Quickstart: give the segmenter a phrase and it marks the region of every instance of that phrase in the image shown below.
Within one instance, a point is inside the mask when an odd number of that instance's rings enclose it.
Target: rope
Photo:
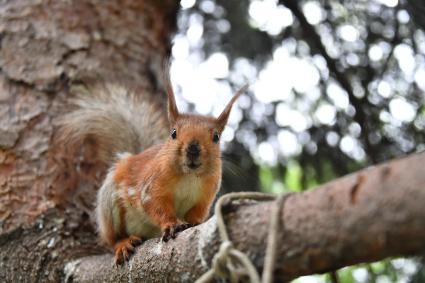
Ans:
[[[285,194],[278,197],[268,194],[253,192],[239,192],[226,194],[219,198],[215,206],[215,214],[217,218],[217,225],[222,242],[218,251],[213,258],[211,269],[198,278],[196,283],[207,283],[212,281],[216,276],[224,279],[228,279],[233,283],[239,282],[239,279],[244,276],[248,276],[251,283],[271,283],[273,279],[273,273],[277,247],[278,243],[278,236],[277,234],[280,229],[280,213],[287,198],[291,194]],[[223,205],[237,199],[249,199],[263,201],[277,200],[272,212],[268,235],[268,239],[265,257],[262,281],[254,265],[246,254],[234,248],[233,244],[228,235],[222,212]]]

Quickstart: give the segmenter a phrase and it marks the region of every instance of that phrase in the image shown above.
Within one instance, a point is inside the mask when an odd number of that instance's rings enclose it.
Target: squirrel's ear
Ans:
[[[246,84],[234,95],[223,111],[216,120],[218,129],[221,132],[223,130],[227,123],[232,107],[237,98],[247,90],[249,86],[250,85]]]
[[[169,77],[167,77],[166,80],[166,90],[168,98],[168,119],[171,127],[172,126],[175,124],[175,123],[179,115],[179,114],[176,103],[174,94],[171,83]]]

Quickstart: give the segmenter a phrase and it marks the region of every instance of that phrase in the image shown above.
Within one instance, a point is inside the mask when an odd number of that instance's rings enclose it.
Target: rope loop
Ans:
[[[274,264],[276,256],[276,250],[278,242],[278,232],[281,228],[280,222],[280,214],[283,208],[283,205],[290,193],[282,195],[278,197],[268,194],[253,192],[241,192],[239,193],[231,193],[224,195],[218,199],[215,208],[215,212],[217,219],[217,224],[220,236],[222,240],[219,250],[213,257],[211,269],[196,280],[196,283],[206,283],[210,282],[216,277],[230,280],[231,283],[242,282],[242,278],[249,277],[251,283],[271,283],[273,279]],[[247,199],[267,201],[275,200],[275,206],[272,210],[268,237],[262,281],[254,265],[246,254],[234,248],[233,244],[228,235],[222,212],[222,206],[230,204],[232,200]]]
[[[231,250],[232,248],[233,250],[233,244],[229,241],[225,241],[221,243],[219,250],[214,257],[213,260],[212,268],[214,269],[216,274],[220,277],[228,277],[229,275],[229,270],[228,266],[229,254]]]

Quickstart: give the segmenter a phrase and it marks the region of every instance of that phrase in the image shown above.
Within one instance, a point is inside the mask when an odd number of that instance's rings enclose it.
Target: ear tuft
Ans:
[[[217,125],[218,129],[221,132],[223,130],[227,123],[232,107],[234,103],[238,98],[238,97],[244,93],[245,93],[249,86],[248,84],[247,84],[237,91],[237,92],[232,98],[223,111],[216,120]]]
[[[166,91],[168,99],[168,118],[170,126],[171,127],[174,125],[179,115],[178,109],[176,103],[175,96],[172,87],[169,75],[169,70],[170,70],[169,66],[169,62],[167,60],[164,65],[164,72],[163,70],[165,84],[166,88]]]

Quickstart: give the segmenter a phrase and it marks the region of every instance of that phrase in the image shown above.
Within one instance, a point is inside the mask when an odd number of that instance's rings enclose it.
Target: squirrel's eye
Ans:
[[[172,139],[176,139],[177,136],[176,129],[173,129],[171,135]]]
[[[218,143],[219,139],[220,138],[218,133],[215,132],[213,136],[213,141],[214,143]]]

